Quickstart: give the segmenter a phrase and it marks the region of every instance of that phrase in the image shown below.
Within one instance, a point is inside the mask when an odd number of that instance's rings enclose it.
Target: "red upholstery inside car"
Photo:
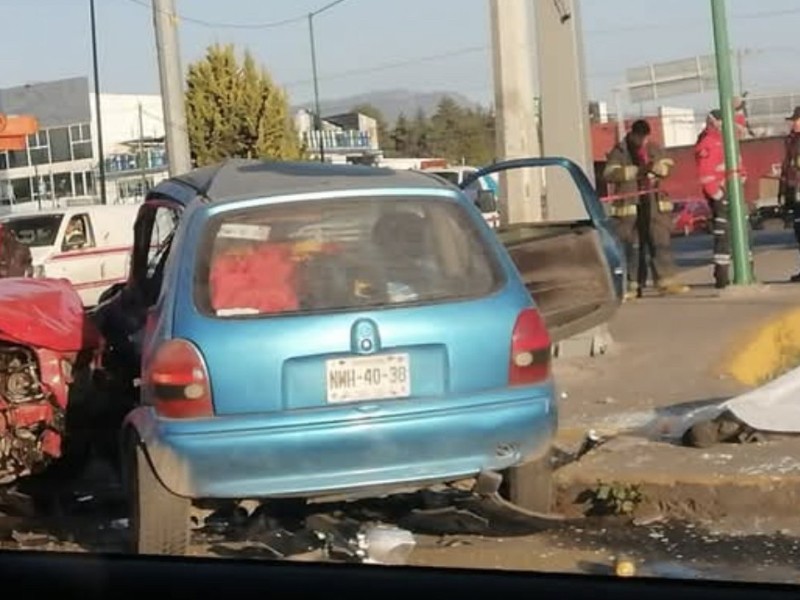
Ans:
[[[212,307],[215,311],[227,309],[254,309],[261,313],[277,313],[299,309],[299,304],[295,284],[296,264],[293,260],[291,249],[288,245],[272,243],[262,243],[245,249],[237,248],[218,254],[212,261],[210,273],[210,292]]]

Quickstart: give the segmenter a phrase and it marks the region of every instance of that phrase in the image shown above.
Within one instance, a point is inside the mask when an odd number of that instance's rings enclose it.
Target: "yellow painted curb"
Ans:
[[[734,339],[731,345],[731,351],[723,358],[722,371],[745,385],[756,386],[774,378],[787,369],[800,364],[800,308],[795,308],[775,315]]]

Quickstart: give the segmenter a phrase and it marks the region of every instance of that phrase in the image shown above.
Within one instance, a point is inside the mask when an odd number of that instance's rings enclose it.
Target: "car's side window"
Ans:
[[[147,267],[147,278],[153,278],[165,259],[170,247],[172,238],[178,223],[179,216],[178,211],[171,207],[165,206],[158,206],[155,210],[149,244]]]
[[[173,235],[177,226],[180,214],[177,205],[165,203],[144,207],[140,213],[135,226],[135,247],[132,271],[132,277],[135,283],[142,293],[145,303],[149,306],[153,304],[157,298],[160,291],[164,265],[170,249]]]
[[[66,252],[86,249],[94,247],[94,238],[90,219],[88,214],[79,214],[71,217],[66,229],[62,246],[62,251]]]

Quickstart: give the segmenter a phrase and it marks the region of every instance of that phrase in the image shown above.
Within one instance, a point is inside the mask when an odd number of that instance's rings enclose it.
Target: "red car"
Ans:
[[[694,199],[692,200],[679,200],[673,202],[673,226],[672,231],[673,235],[682,235],[686,236],[700,232],[709,233],[711,229],[712,217],[711,211],[707,201],[700,199]]]
[[[55,460],[63,456],[67,417],[73,383],[84,378],[85,373],[93,368],[101,342],[99,334],[85,315],[80,297],[67,280],[51,279],[8,278],[0,280],[0,484],[6,484],[20,477],[40,471]]]

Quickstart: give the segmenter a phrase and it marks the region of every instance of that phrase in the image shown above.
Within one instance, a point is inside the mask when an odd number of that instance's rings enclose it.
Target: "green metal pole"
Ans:
[[[733,94],[733,80],[731,64],[731,54],[728,33],[725,0],[710,0],[713,26],[720,105],[723,121],[723,133],[727,179],[726,187],[729,203],[729,228],[733,265],[733,284],[738,285],[747,285],[755,282],[751,266],[747,218],[743,198],[743,188],[739,170],[739,146],[735,131],[734,112],[732,104]]]

